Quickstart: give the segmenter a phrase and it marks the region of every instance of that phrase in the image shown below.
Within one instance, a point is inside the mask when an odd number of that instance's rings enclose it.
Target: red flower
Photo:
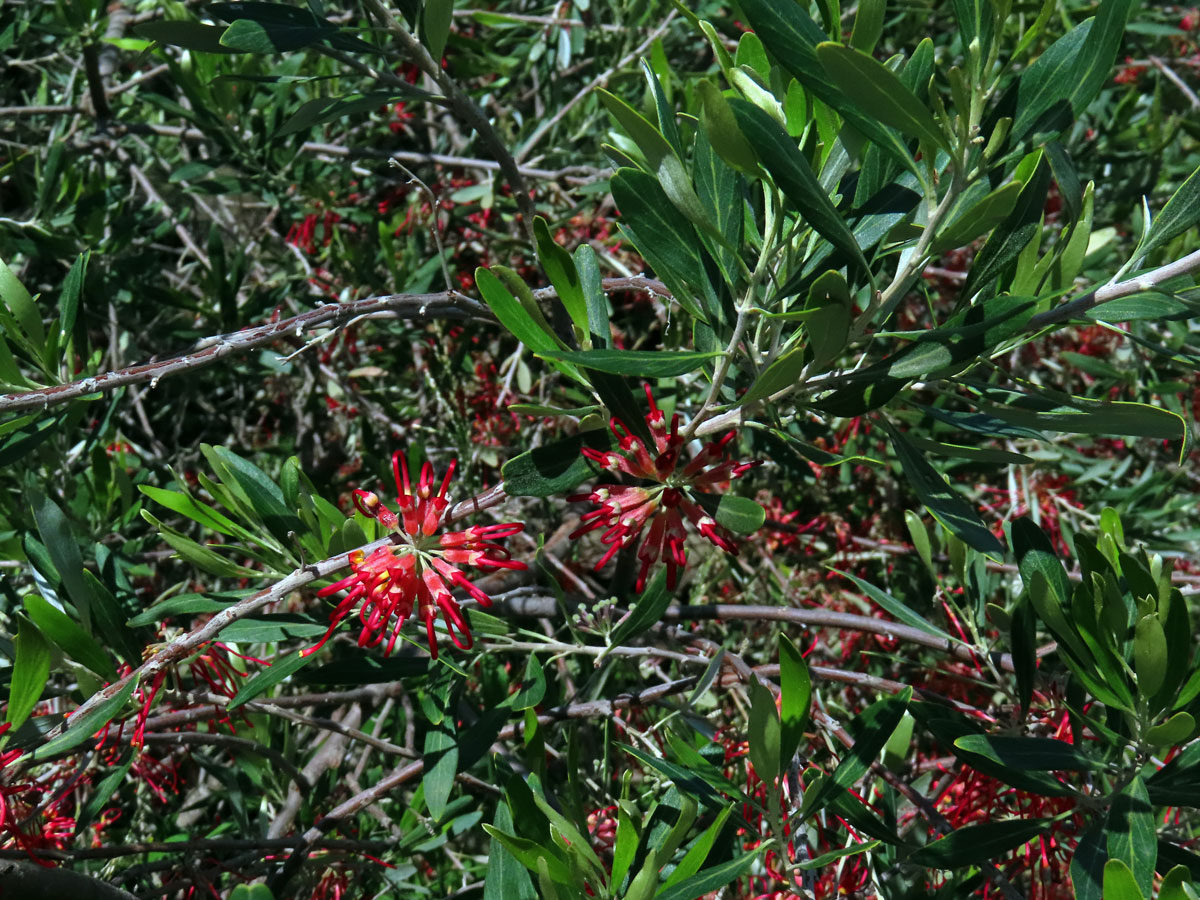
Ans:
[[[679,434],[679,415],[674,413],[668,430],[664,413],[657,406],[648,384],[645,388],[651,411],[645,418],[655,445],[653,455],[639,437],[615,416],[609,424],[619,443],[620,451],[600,451],[585,447],[582,454],[610,472],[627,474],[649,485],[599,484],[589,493],[572,496],[569,500],[594,502],[600,506],[582,516],[583,524],[571,535],[572,539],[601,528],[606,529],[601,540],[609,548],[594,568],[601,569],[620,549],[633,543],[648,522],[650,527],[637,555],[641,565],[635,590],[643,591],[651,565],[661,557],[667,565],[668,588],[675,589],[679,572],[686,564],[684,516],[713,544],[728,553],[737,553],[731,534],[699,506],[697,498],[728,488],[729,482],[756,466],[757,462],[739,463],[726,458],[725,448],[735,436],[734,430],[705,445],[689,463],[679,469],[680,454],[684,441]]]
[[[391,653],[404,623],[416,609],[425,624],[431,655],[436,659],[438,651],[434,625],[440,609],[454,645],[469,650],[473,643],[469,627],[450,588],[459,586],[483,606],[491,606],[491,599],[462,573],[460,565],[488,568],[526,569],[526,564],[510,559],[507,550],[495,542],[524,530],[521,522],[474,526],[463,531],[438,534],[449,501],[445,497],[456,463],[452,462],[437,493],[433,493],[434,475],[432,466],[426,462],[414,492],[410,483],[406,460],[398,450],[392,457],[399,515],[384,505],[374,493],[356,489],[353,500],[358,511],[379,521],[386,528],[396,533],[392,544],[379,547],[368,555],[359,550],[349,555],[353,574],[318,592],[320,598],[348,589],[348,593],[331,614],[329,630],[317,645],[302,652],[307,655],[317,651],[331,635],[338,624],[358,606],[363,628],[358,641],[360,647],[376,647],[387,637],[385,656]]]

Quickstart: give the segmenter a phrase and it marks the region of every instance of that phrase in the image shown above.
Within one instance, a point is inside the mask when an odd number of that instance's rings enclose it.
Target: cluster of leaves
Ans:
[[[93,1],[0,9],[5,141],[0,152],[0,544],[14,576],[1,582],[0,854],[58,866],[82,895],[109,879],[136,896],[324,897],[482,894],[486,898],[881,897],[1186,898],[1198,892],[1200,660],[1190,595],[1200,524],[1187,444],[1195,407],[1200,174],[1189,72],[1197,56],[1195,16],[1127,0],[955,2],[912,10],[881,0],[800,2],[500,4],[466,11],[449,2],[114,4]],[[314,654],[331,609],[318,595],[353,555],[393,540],[348,497],[382,482],[397,443],[413,465],[461,459],[450,515],[525,521],[509,549],[530,567],[480,578],[496,609],[468,608],[475,649],[431,659],[416,639],[387,656],[340,634]],[[611,565],[567,501],[584,483],[612,480],[597,460],[654,442],[652,394],[687,447],[733,432],[737,458],[764,464],[693,499],[742,546],[737,558],[691,539],[685,578],[643,577],[631,539]],[[634,488],[689,491],[668,450],[662,476]]]

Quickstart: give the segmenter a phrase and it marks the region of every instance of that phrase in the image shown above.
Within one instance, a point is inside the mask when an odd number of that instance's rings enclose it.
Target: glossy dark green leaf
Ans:
[[[812,684],[807,665],[802,654],[784,633],[780,632],[778,640],[780,671],[781,700],[780,705],[780,726],[781,772],[786,770],[802,741],[809,714],[812,698]]]
[[[201,445],[201,451],[221,477],[221,481],[227,489],[238,491],[266,527],[283,546],[289,546],[293,540],[292,535],[303,533],[304,526],[295,513],[288,508],[282,490],[258,466],[225,447]]]
[[[691,373],[703,367],[706,362],[722,354],[718,352],[670,351],[665,350],[647,351],[604,349],[585,351],[537,351],[537,355],[542,358],[569,362],[577,366],[609,373],[644,378],[672,378]]]
[[[18,618],[19,623],[16,635],[13,639],[14,652],[5,721],[15,729],[22,725],[36,706],[45,688],[51,665],[53,654],[51,645],[34,623],[24,618]]]
[[[122,688],[81,716],[75,716],[68,720],[68,727],[59,735],[33,751],[30,755],[31,760],[41,760],[73,749],[91,738],[106,724],[119,714],[132,695],[137,685],[137,678],[131,678]]]
[[[254,570],[242,566],[206,546],[202,545],[171,528],[143,508],[139,515],[157,529],[162,539],[174,549],[181,558],[205,572],[222,577],[244,577],[254,574]]]
[[[519,340],[533,351],[557,351],[560,345],[551,332],[532,318],[527,310],[494,273],[480,266],[475,273],[476,286],[487,306],[505,328]]]
[[[760,504],[749,498],[731,494],[718,495],[701,493],[696,493],[695,497],[697,502],[717,523],[735,534],[750,535],[758,531],[765,522],[766,511]]]
[[[730,105],[739,128],[750,142],[763,166],[769,171],[776,184],[814,230],[857,263],[865,273],[870,268],[850,228],[818,181],[809,164],[798,148],[795,141],[778,122],[761,109],[745,100],[732,99]]]
[[[695,138],[692,167],[698,196],[719,238],[706,231],[698,232],[706,249],[719,268],[723,279],[730,290],[735,290],[742,282],[746,273],[746,267],[739,258],[737,250],[743,246],[746,208],[746,180],[717,154],[711,144],[706,132],[702,131]],[[723,320],[730,317],[726,307],[718,307],[716,311],[718,319]],[[698,349],[709,349],[698,345]]]
[[[1012,424],[1031,429],[1069,433],[1145,437],[1176,441],[1185,440],[1188,434],[1185,420],[1176,413],[1166,408],[1143,403],[1094,401],[1087,404],[1041,411],[991,404],[979,404],[981,411]]]
[[[254,699],[292,675],[311,661],[313,656],[298,651],[286,656],[277,656],[270,665],[257,672],[248,679],[229,703],[227,709],[232,710]]]
[[[1081,836],[1077,844],[1069,866],[1070,879],[1076,900],[1103,900],[1102,890],[1104,865],[1108,858],[1105,846],[1104,821],[1100,820],[1092,823]]]
[[[892,429],[890,436],[908,482],[932,516],[966,544],[983,553],[998,556],[1004,553],[1003,545],[987,527],[972,506],[952,488],[943,478],[900,433]]]
[[[1150,229],[1140,249],[1141,255],[1147,255],[1166,244],[1200,222],[1200,168],[1197,168],[1172,195],[1157,216],[1153,218]]]
[[[1010,533],[1021,577],[1028,588],[1035,572],[1040,572],[1054,590],[1061,604],[1071,596],[1071,585],[1066,570],[1058,557],[1051,541],[1036,523],[1028,517],[1020,517],[1013,522]]]
[[[60,351],[65,348],[73,334],[82,298],[85,278],[91,251],[85,251],[78,256],[64,279],[59,300],[59,314],[57,344]],[[52,367],[58,365],[58,360],[46,359],[47,366]]]
[[[332,32],[332,28],[315,25],[266,24],[249,19],[237,19],[226,28],[220,39],[222,45],[236,52],[261,54],[280,53],[301,49],[319,41]]]
[[[153,624],[173,616],[187,616],[219,612],[248,595],[242,591],[225,594],[204,594],[192,593],[175,595],[157,603],[128,620],[127,624],[131,627],[139,627]]]
[[[647,586],[629,614],[614,628],[610,638],[610,644],[616,645],[625,643],[640,635],[660,620],[672,597],[666,586],[666,568],[659,570]]]
[[[957,748],[986,757],[1001,765],[1020,771],[1051,771],[1058,770],[1081,771],[1099,770],[1104,768],[1103,763],[1080,752],[1074,745],[1052,738],[1024,737],[976,734],[960,737],[954,742]]]
[[[191,51],[229,54],[243,52],[221,43],[221,38],[227,29],[221,26],[204,24],[194,21],[156,20],[136,24],[131,31],[139,37]]]
[[[949,142],[930,111],[902,82],[899,77],[866,53],[833,42],[823,42],[816,47],[816,56],[833,82],[865,112],[884,124],[930,145],[950,152]]]
[[[313,667],[306,667],[295,673],[294,679],[297,684],[328,686],[352,686],[393,682],[417,677],[426,674],[431,666],[428,657],[394,655],[390,657],[369,657],[356,652],[351,656]]]
[[[1013,611],[1010,626],[1010,641],[1014,672],[1018,687],[1018,694],[1023,714],[1029,710],[1032,699],[1037,669],[1036,618],[1030,599],[1027,595],[1019,599]]]
[[[710,232],[714,231],[696,194],[691,178],[676,151],[657,128],[621,99],[603,89],[597,89],[596,96],[634,141],[645,157],[651,173],[676,211],[698,229]]]
[[[659,182],[651,176],[634,169],[622,168],[612,177],[611,186],[613,197],[622,216],[620,227],[629,234],[637,249],[668,287],[681,307],[691,315],[705,321],[716,316],[717,300],[713,286],[706,272],[700,250],[701,242],[691,223],[674,208]]]
[[[138,485],[139,491],[161,505],[200,524],[207,530],[215,531],[226,536],[246,537],[248,533],[222,513],[206,505],[197,502],[188,494],[177,491],[171,491],[148,485]]]
[[[1151,897],[1157,850],[1157,819],[1144,781],[1140,775],[1135,775],[1114,799],[1107,820],[1107,848],[1110,861],[1116,860],[1125,864],[1133,875],[1136,885],[1145,897]],[[1109,900],[1106,865],[1105,900]]]
[[[1095,18],[1087,20],[1061,37],[1021,74],[1017,92],[1017,109],[1011,132],[1011,140],[1019,141],[1034,133],[1060,130],[1082,112],[1109,80],[1119,48],[1126,22],[1136,0],[1103,0]]]
[[[997,858],[1005,853],[1030,841],[1046,831],[1054,820],[1047,818],[1033,819],[1010,819],[963,827],[928,844],[909,858],[911,863],[932,868],[947,869],[980,864]]]
[[[117,680],[117,672],[112,660],[100,644],[88,634],[65,613],[52,605],[40,595],[31,594],[22,599],[26,612],[42,633],[73,660],[85,666],[97,675],[109,681]]]
[[[425,800],[431,818],[438,823],[443,817],[457,772],[459,752],[456,736],[450,731],[443,728],[432,728],[425,733],[424,746],[424,755],[425,769],[422,783],[424,788]],[[444,720],[443,727],[450,721]]]
[[[547,497],[568,492],[585,481],[599,476],[603,471],[581,454],[586,445],[598,450],[613,449],[612,433],[607,428],[587,432],[521,453],[502,466],[506,494],[513,496]]]
[[[725,799],[698,773],[690,769],[631,746],[620,747],[643,764],[671,780],[680,791],[689,793],[714,806],[723,808],[726,804]]]

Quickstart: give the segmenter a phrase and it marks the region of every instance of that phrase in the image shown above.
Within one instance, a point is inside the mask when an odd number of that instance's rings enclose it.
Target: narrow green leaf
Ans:
[[[83,665],[105,680],[115,681],[117,677],[116,669],[110,657],[100,645],[67,615],[52,605],[40,595],[31,594],[22,599],[26,612],[41,631],[73,660]]]
[[[960,737],[955,742],[955,746],[963,750],[981,755],[1001,765],[1021,771],[1053,771],[1058,770],[1081,771],[1099,770],[1105,768],[1100,760],[1094,760],[1081,753],[1074,745],[1051,738],[996,736],[977,734]]]
[[[725,887],[746,872],[757,858],[757,852],[751,852],[703,870],[692,876],[663,889],[654,895],[655,900],[693,900],[697,897],[706,895]]]
[[[19,624],[16,636],[13,640],[14,654],[5,721],[16,730],[23,724],[35,707],[45,689],[53,655],[51,646],[34,623],[22,617],[18,617]]]
[[[848,96],[852,97],[862,110],[884,124],[930,145],[951,152],[949,142],[930,111],[903,83],[900,78],[869,55],[853,48],[830,42],[823,42],[816,47],[817,58],[835,84]]]
[[[1028,842],[1046,831],[1054,819],[1041,818],[1037,819],[1010,819],[963,827],[928,844],[909,858],[911,863],[932,868],[949,869],[984,863]]]
[[[300,49],[325,40],[337,30],[331,26],[322,24],[299,24],[275,22],[270,23],[240,18],[234,20],[220,37],[221,45],[237,52],[260,54],[283,53]]]
[[[745,100],[735,99],[729,102],[739,128],[750,142],[763,165],[770,173],[775,182],[812,228],[861,267],[863,272],[869,272],[869,267],[852,231],[835,207],[793,139],[780,124],[759,108]]]
[[[133,33],[143,38],[163,44],[180,47],[188,51],[229,54],[242,52],[221,44],[221,37],[226,31],[225,27],[192,21],[155,20],[134,25]]]
[[[933,624],[899,600],[872,584],[845,571],[830,567],[831,571],[851,581],[862,591],[882,608],[899,620],[924,632],[947,641],[947,647],[961,643],[958,639]]]
[[[440,822],[444,816],[457,771],[459,753],[457,739],[453,733],[442,728],[432,728],[425,734],[424,751],[425,770],[422,783],[427,807],[431,818],[436,822]],[[444,720],[444,727],[449,720]]]
[[[1174,193],[1154,219],[1143,243],[1139,252],[1143,257],[1172,240],[1200,222],[1200,168],[1197,168]]]
[[[942,477],[900,433],[889,428],[890,437],[908,481],[931,515],[965,543],[981,552],[998,557],[1004,553],[1003,545],[987,527],[971,505],[952,489]]]
[[[46,337],[40,312],[32,297],[11,269],[0,258],[0,300],[7,308],[26,337],[35,356],[40,358]]]
[[[1107,847],[1110,860],[1105,872],[1105,900],[1111,900],[1108,890],[1108,865],[1117,860],[1127,866],[1137,887],[1145,897],[1151,897],[1157,850],[1156,818],[1145,783],[1140,775],[1135,775],[1115,798],[1109,811]]]
[[[707,80],[701,80],[696,87],[701,105],[701,126],[715,152],[728,164],[739,171],[752,175],[759,171],[757,157],[750,143],[740,130],[727,99],[717,87]]]
[[[748,751],[751,762],[759,777],[769,785],[779,775],[782,762],[780,719],[773,694],[755,678],[750,678],[749,690],[751,703],[748,727]]]
[[[30,491],[29,497],[39,535],[59,576],[62,580],[81,620],[84,630],[93,633],[92,596],[83,576],[84,570],[82,558],[78,544],[62,511],[55,502],[38,489]]]
[[[422,8],[422,31],[424,40],[432,58],[440,63],[443,57],[453,18],[454,0],[424,0]]]
[[[588,243],[581,243],[577,248],[573,257],[586,307],[588,327],[594,346],[604,349],[611,342],[611,331],[607,299],[603,291],[601,277],[594,249]]]
[[[625,375],[643,378],[673,378],[698,370],[709,360],[722,355],[718,352],[674,351],[646,351],[603,349],[581,351],[537,351],[537,355],[542,358],[565,361],[581,367],[618,375]]]
[[[484,301],[503,326],[519,340],[533,351],[556,351],[560,346],[554,336],[535,322],[517,299],[489,269],[478,267],[475,273],[476,285]]]
[[[564,307],[583,340],[587,340],[590,334],[588,310],[579,275],[571,255],[554,241],[545,219],[538,215],[534,220],[534,229],[539,260]]]
[[[30,755],[31,760],[41,760],[73,749],[89,739],[106,724],[119,714],[132,695],[137,685],[137,677],[131,677],[127,684],[113,695],[96,706],[82,716],[73,717],[68,721],[66,730],[40,747],[36,748]]]
[[[740,5],[749,23],[766,48],[801,85],[842,115],[848,123],[869,140],[893,156],[918,177],[923,177],[903,141],[869,113],[864,110],[832,80],[817,58],[816,47],[828,37],[807,14],[801,4],[774,0],[742,0]]]
[[[539,900],[527,871],[496,836],[492,836],[488,852],[488,863],[484,883],[483,900]],[[512,815],[507,804],[501,801],[497,806],[493,827],[500,832],[510,833],[513,829]]]
[[[780,667],[780,685],[781,689],[780,720],[781,773],[786,770],[802,741],[809,714],[812,698],[812,685],[807,665],[801,653],[784,633],[780,632],[778,640]]]
[[[652,176],[631,168],[620,168],[611,180],[611,190],[621,216],[620,226],[630,237],[639,252],[668,286],[676,302],[693,317],[706,321],[717,316],[718,301],[700,252],[701,242],[697,232],[687,218],[677,213],[659,182]]]
[[[638,636],[660,620],[672,597],[666,586],[666,568],[659,571],[647,586],[629,614],[617,624],[611,635],[610,642],[613,646],[623,644]]]
[[[1020,182],[1010,181],[990,193],[939,229],[931,249],[937,254],[966,245],[988,232],[1010,215],[1016,203],[1023,186]]]
[[[298,651],[286,656],[276,658],[271,665],[257,672],[246,681],[228,705],[226,709],[233,710],[256,698],[306,665],[313,659],[314,654],[306,655]]]
[[[977,290],[984,289],[1002,274],[1005,270],[1035,238],[1038,233],[1052,173],[1044,152],[1038,149],[1024,165],[1033,169],[1024,182],[1011,211],[993,231],[974,259],[963,287],[963,296],[971,297]]]
[[[304,103],[282,124],[274,134],[275,139],[297,133],[306,132],[314,127],[352,115],[366,113],[377,113],[380,108],[402,100],[409,101],[427,99],[434,95],[414,87],[408,88],[390,87],[386,90],[329,97],[318,97]]]

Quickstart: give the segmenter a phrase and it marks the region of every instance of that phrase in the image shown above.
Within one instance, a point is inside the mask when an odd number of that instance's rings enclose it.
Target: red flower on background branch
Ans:
[[[634,543],[648,524],[648,530],[637,555],[641,564],[635,590],[643,590],[651,567],[660,558],[666,563],[668,587],[673,590],[686,563],[686,519],[717,548],[736,555],[732,535],[699,505],[698,497],[727,490],[730,482],[756,466],[758,462],[736,462],[727,458],[726,448],[736,435],[734,430],[707,444],[681,469],[679,463],[684,440],[679,433],[679,414],[673,414],[668,428],[664,412],[658,408],[649,385],[644,386],[651,412],[645,416],[655,446],[651,448],[616,416],[609,423],[620,450],[606,451],[584,448],[582,454],[613,474],[623,474],[638,480],[640,484],[597,484],[591,492],[569,497],[572,502],[588,501],[600,505],[582,516],[583,524],[570,535],[573,540],[588,532],[604,529],[601,541],[609,548],[594,568],[601,569],[620,549]]]
[[[473,645],[472,634],[451,588],[461,588],[483,606],[491,606],[491,599],[458,568],[465,565],[483,569],[526,569],[525,563],[511,559],[507,550],[497,542],[524,530],[523,523],[506,523],[471,527],[463,531],[439,533],[449,501],[445,498],[456,464],[453,460],[436,494],[433,467],[427,461],[413,490],[404,456],[397,450],[392,459],[399,512],[393,512],[374,493],[356,489],[353,501],[359,512],[380,522],[384,527],[395,533],[392,544],[378,548],[368,555],[359,550],[349,555],[353,574],[318,592],[320,598],[345,590],[349,592],[330,615],[331,626],[320,642],[302,653],[313,654],[328,640],[337,626],[357,608],[362,627],[358,642],[361,647],[376,647],[388,639],[383,654],[391,654],[403,626],[415,610],[424,623],[431,655],[438,658],[435,623],[440,611],[454,645],[465,650]]]

